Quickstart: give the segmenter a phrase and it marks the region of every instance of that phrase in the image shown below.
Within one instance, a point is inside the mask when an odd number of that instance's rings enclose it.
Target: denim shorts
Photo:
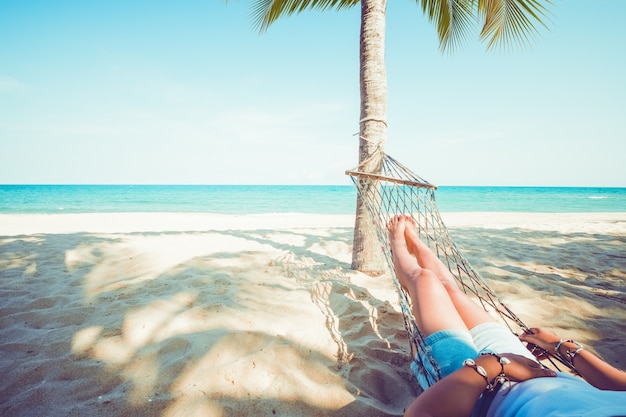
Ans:
[[[532,354],[507,327],[499,323],[490,322],[478,325],[469,331],[453,329],[435,332],[424,339],[425,351],[428,352],[439,368],[439,372],[433,368],[428,360],[423,361],[423,370],[419,369],[415,362],[411,362],[411,368],[417,378],[421,388],[425,390],[433,383],[428,381],[436,381],[460,369],[464,360],[468,358],[475,358],[482,353],[515,353],[536,360]]]

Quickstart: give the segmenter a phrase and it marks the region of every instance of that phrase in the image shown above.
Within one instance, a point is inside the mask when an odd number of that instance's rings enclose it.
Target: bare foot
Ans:
[[[405,215],[395,215],[388,221],[387,226],[393,263],[397,278],[401,286],[406,290],[411,279],[411,274],[420,269],[414,256],[409,253],[406,245],[405,230],[407,226],[407,220]]]
[[[394,248],[394,245],[401,244],[401,242],[405,240],[405,228],[406,230],[405,217],[402,215],[395,215],[388,221],[387,226],[392,252]]]
[[[452,286],[452,288],[458,287],[452,275],[449,270],[429,247],[420,238],[416,226],[415,220],[407,215],[407,218],[405,230],[405,235],[406,245],[409,252],[416,257],[419,265],[423,268],[429,269],[435,272],[441,281],[448,287]]]
[[[417,230],[417,225],[415,221],[412,217],[408,215],[404,215],[406,220],[405,235],[406,244],[408,249],[410,253],[417,257],[417,254],[422,250],[425,245],[420,239]]]

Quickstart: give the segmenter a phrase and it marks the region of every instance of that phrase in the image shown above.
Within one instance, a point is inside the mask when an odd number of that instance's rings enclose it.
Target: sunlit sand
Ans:
[[[226,216],[203,214],[113,214],[0,215],[0,361],[2,368],[0,415],[7,416],[43,415],[170,416],[300,415],[365,416],[399,415],[417,393],[415,382],[408,369],[409,349],[395,291],[388,275],[374,279],[350,270],[353,217],[300,215]],[[550,327],[565,336],[577,339],[615,365],[626,368],[626,213],[586,214],[443,214],[457,245],[498,294],[529,325]]]

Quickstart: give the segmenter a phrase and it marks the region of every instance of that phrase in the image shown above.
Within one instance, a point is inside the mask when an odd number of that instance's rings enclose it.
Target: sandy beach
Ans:
[[[409,369],[409,349],[394,287],[388,275],[373,279],[350,269],[353,216],[333,215],[226,215],[162,213],[0,215],[0,416],[398,416],[419,391]],[[626,367],[626,213],[546,214],[506,213],[443,213],[443,217],[459,248],[501,298],[529,325],[547,327],[568,338],[573,337],[617,367]]]

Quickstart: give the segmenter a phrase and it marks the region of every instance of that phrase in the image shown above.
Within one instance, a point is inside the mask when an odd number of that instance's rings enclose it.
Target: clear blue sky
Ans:
[[[36,1],[2,0],[0,4],[0,183],[329,184],[350,184],[343,172],[357,164],[359,107],[358,64],[359,8],[341,12],[310,12],[281,20],[260,36],[252,26],[248,1],[226,3],[216,0],[146,1]],[[387,9],[388,131],[387,152],[429,181],[441,185],[521,185],[626,186],[626,0],[555,0],[550,30],[543,30],[534,47],[504,52],[486,52],[483,44],[472,40],[454,55],[439,53],[434,29],[412,1],[392,0]]]

